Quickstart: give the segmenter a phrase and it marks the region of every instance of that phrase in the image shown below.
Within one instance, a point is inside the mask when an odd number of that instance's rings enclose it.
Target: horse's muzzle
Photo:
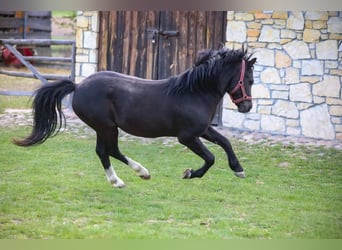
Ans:
[[[237,105],[238,107],[238,111],[241,113],[246,113],[250,111],[252,109],[253,105],[251,100],[245,100],[247,101],[243,101]]]

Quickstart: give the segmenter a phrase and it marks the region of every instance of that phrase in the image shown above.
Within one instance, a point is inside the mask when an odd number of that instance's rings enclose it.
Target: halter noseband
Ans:
[[[252,100],[252,96],[248,96],[246,92],[243,79],[244,79],[245,71],[245,60],[242,60],[241,72],[240,73],[240,78],[238,82],[234,88],[229,93],[230,96],[233,103],[238,104],[246,100]],[[237,90],[241,89],[242,95],[242,97],[237,99],[234,99],[233,95]]]

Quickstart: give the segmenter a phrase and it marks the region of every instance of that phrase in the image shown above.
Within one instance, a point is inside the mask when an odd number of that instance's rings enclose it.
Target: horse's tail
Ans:
[[[52,83],[47,84],[38,89],[35,93],[35,96],[32,104],[33,120],[33,128],[31,134],[26,138],[21,140],[13,139],[13,143],[19,146],[29,146],[42,143],[50,137],[56,135],[59,131],[65,121],[65,117],[62,108],[62,99],[68,94],[76,90],[76,84],[70,80],[65,79]]]

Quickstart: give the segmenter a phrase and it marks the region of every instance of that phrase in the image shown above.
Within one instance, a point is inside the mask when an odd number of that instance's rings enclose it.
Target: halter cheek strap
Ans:
[[[245,75],[245,60],[242,60],[241,67],[240,78],[238,82],[234,88],[229,92],[229,94],[233,103],[238,104],[246,100],[252,100],[252,97],[247,95],[243,80]],[[240,89],[241,89],[242,95],[242,97],[237,99],[234,99],[233,94],[239,90]]]

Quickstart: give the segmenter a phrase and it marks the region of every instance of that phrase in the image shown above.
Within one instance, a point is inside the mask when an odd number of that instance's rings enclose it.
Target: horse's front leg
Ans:
[[[183,174],[183,178],[187,179],[192,178],[199,178],[203,176],[214,163],[215,159],[214,155],[209,151],[197,137],[193,138],[178,137],[179,142],[184,145],[186,146],[205,161],[203,166],[199,169],[195,170],[191,169],[186,169]]]
[[[232,169],[237,177],[244,178],[246,177],[244,171],[239,162],[232,148],[231,144],[227,138],[226,138],[218,132],[213,128],[209,127],[207,131],[200,137],[202,137],[213,143],[217,144],[223,148],[227,155],[230,168]]]

